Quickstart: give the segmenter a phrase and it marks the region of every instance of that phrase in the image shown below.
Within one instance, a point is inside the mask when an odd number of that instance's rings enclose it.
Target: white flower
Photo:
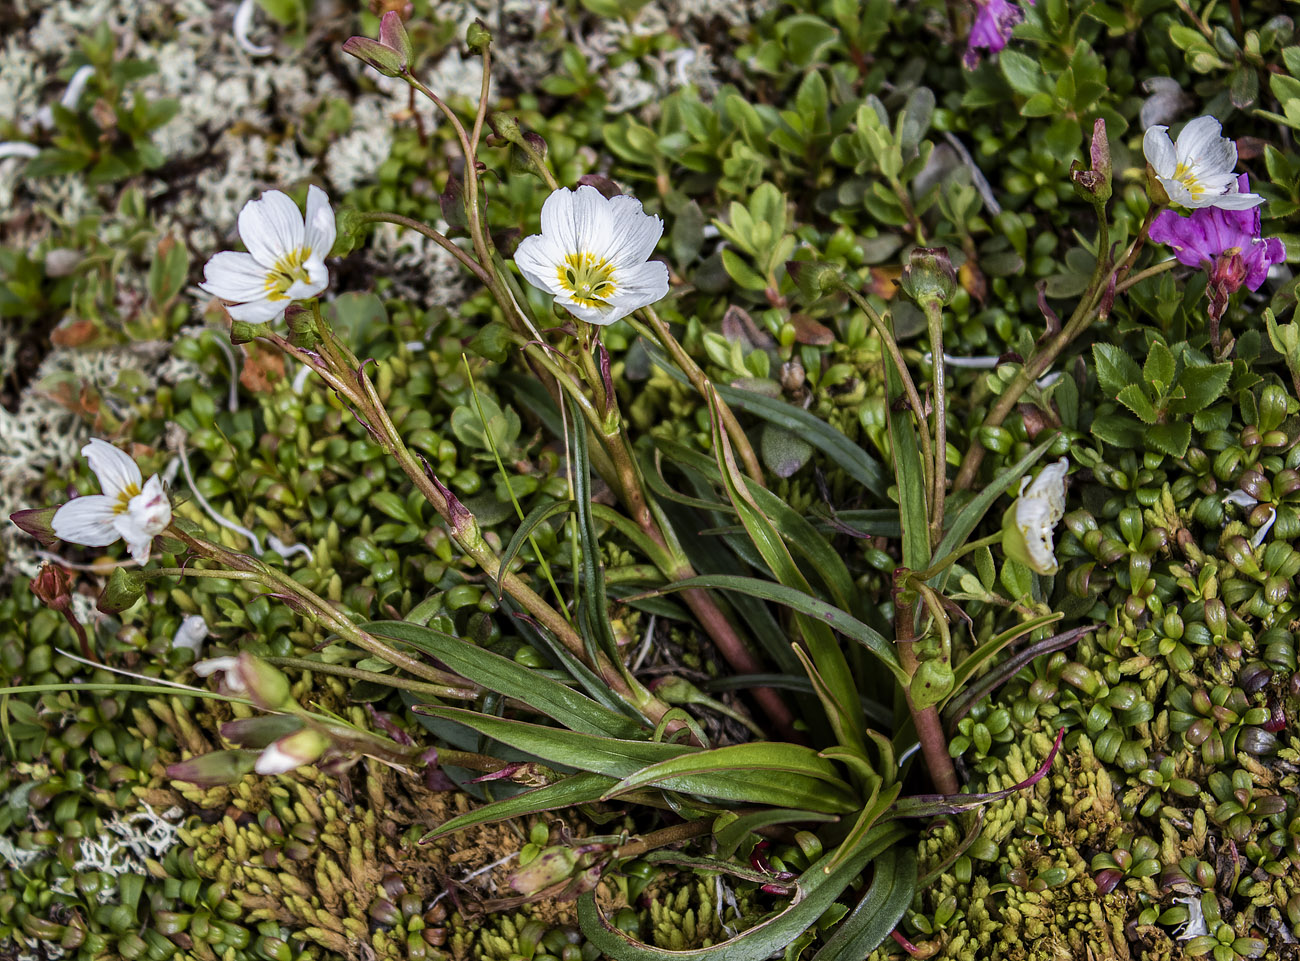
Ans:
[[[198,661],[193,665],[194,672],[201,677],[208,677],[219,672],[223,674],[226,687],[233,693],[241,693],[247,690],[245,683],[240,670],[239,660],[238,656],[224,656]]]
[[[251,56],[258,57],[265,56],[273,52],[273,47],[255,44],[249,36],[256,7],[256,0],[241,0],[234,19],[233,32],[236,43],[240,48]]]
[[[1256,194],[1239,192],[1237,176],[1234,172],[1238,157],[1235,142],[1222,136],[1220,123],[1213,116],[1202,116],[1187,123],[1179,135],[1176,144],[1169,138],[1167,125],[1155,125],[1146,129],[1143,144],[1144,154],[1172,202],[1188,208],[1215,207],[1232,210],[1240,210],[1252,208],[1264,202],[1264,198]]]
[[[1041,470],[1037,478],[1024,477],[1021,482],[1018,499],[1004,515],[1002,544],[1006,556],[1025,564],[1039,574],[1053,574],[1058,570],[1053,541],[1054,529],[1065,514],[1065,478],[1069,468],[1068,458],[1063,458]]]
[[[86,457],[101,486],[102,493],[77,497],[60,507],[52,518],[53,531],[61,540],[86,546],[106,546],[120,539],[124,540],[133,559],[142,565],[147,562],[153,538],[163,532],[171,522],[171,507],[161,481],[156,474],[144,483],[141,471],[130,456],[106,441],[95,438],[82,448],[81,454]]]
[[[185,648],[191,650],[197,655],[209,633],[209,629],[205,619],[200,615],[188,615],[181,623],[174,635],[172,641],[172,649]]]
[[[661,219],[644,213],[640,201],[625,195],[607,199],[592,186],[582,185],[575,192],[563,187],[551,193],[541,208],[541,234],[524,238],[515,253],[515,263],[531,285],[555,294],[556,301],[580,320],[597,325],[609,325],[638,309],[659,301],[669,290],[668,270],[664,264],[648,260],[664,230]]]
[[[299,767],[318,761],[330,745],[330,741],[312,728],[304,728],[298,731],[280,738],[263,749],[255,763],[254,769],[256,773],[264,775],[287,773]]]
[[[308,192],[305,222],[295,202],[277,189],[264,192],[258,200],[247,202],[238,216],[239,233],[248,253],[224,251],[213,256],[205,265],[202,290],[233,304],[226,309],[234,320],[260,324],[279,318],[292,301],[316,296],[329,285],[329,273],[324,260],[332,248],[336,235],[335,219],[325,191],[312,184]]]

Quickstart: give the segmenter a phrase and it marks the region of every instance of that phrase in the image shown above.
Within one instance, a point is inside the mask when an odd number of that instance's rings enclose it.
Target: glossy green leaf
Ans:
[[[492,802],[449,820],[424,835],[420,842],[426,842],[477,826],[598,801],[603,794],[617,779],[589,773],[578,773],[546,786],[525,792],[503,800]]]
[[[858,961],[869,956],[894,930],[911,904],[917,885],[917,857],[914,851],[901,847],[884,851],[872,864],[873,874],[870,886],[849,915],[840,921],[834,932],[814,957],[812,961]]]

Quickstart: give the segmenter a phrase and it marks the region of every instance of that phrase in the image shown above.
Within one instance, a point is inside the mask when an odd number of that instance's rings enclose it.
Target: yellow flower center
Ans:
[[[607,300],[615,294],[616,286],[613,277],[613,267],[604,259],[590,252],[566,254],[565,261],[557,266],[557,276],[562,287],[569,292],[574,302],[582,306],[597,308],[607,306]]]
[[[1206,188],[1200,183],[1195,170],[1195,164],[1179,163],[1176,168],[1173,179],[1182,183],[1187,190],[1195,196],[1199,196],[1206,192]]]
[[[140,486],[132,482],[125,487],[117,496],[117,500],[112,509],[114,514],[123,514],[128,512],[130,501],[142,492]]]
[[[287,291],[296,282],[310,282],[310,277],[304,265],[311,255],[311,248],[300,248],[280,257],[272,268],[267,272],[265,284],[266,298],[272,301],[288,299]]]

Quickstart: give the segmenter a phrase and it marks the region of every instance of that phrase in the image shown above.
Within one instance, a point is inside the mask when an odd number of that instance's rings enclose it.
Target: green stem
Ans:
[[[377,683],[392,688],[454,700],[473,700],[482,694],[481,690],[447,685],[440,685],[425,683],[390,674],[379,673],[339,664],[332,664],[304,658],[265,656],[261,659],[277,667],[286,667]]]
[[[941,542],[943,535],[943,525],[947,482],[946,399],[945,369],[944,362],[942,303],[930,296],[922,305],[927,318],[934,374],[933,379],[934,400],[933,405],[933,440],[934,460],[932,509],[930,525],[930,543],[932,548]]]
[[[659,342],[702,397],[708,397],[709,378],[673,335],[668,325],[660,319],[652,307],[646,307],[640,312],[644,315],[650,329],[633,315],[624,319],[640,334],[650,340]],[[734,448],[740,457],[750,478],[761,485],[765,485],[763,473],[759,459],[742,427],[730,408],[721,397],[716,397],[716,402],[726,430]]]
[[[936,707],[919,708],[913,701],[909,686],[903,692],[917,732],[925,762],[933,783],[940,794],[953,795],[958,793],[959,785],[954,765],[949,755],[941,721]],[[916,593],[905,583],[911,572],[901,567],[896,569],[894,577],[895,629],[900,663],[909,676],[914,675],[919,664],[914,648],[915,642]]]
[[[935,476],[936,461],[929,434],[924,428],[926,421],[925,408],[896,340],[881,316],[859,292],[847,284],[842,287],[865,314],[880,338],[883,346],[899,374],[907,398],[916,418],[918,427],[917,433],[921,447],[922,463],[927,472],[927,479]]]
[[[954,564],[958,559],[982,547],[990,546],[1001,541],[1002,536],[1001,531],[968,543],[950,553],[925,570],[916,574],[916,578],[923,582],[928,581]]]
[[[363,223],[386,222],[415,231],[432,240],[439,246],[454,256],[484,284],[491,287],[493,278],[487,269],[444,235],[418,220],[397,213],[382,211],[372,211],[356,214],[356,219]]]

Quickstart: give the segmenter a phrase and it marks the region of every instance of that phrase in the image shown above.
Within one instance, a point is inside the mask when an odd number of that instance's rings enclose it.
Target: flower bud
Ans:
[[[97,603],[98,610],[106,614],[117,614],[133,606],[144,594],[146,580],[140,573],[118,566],[113,571]]]
[[[248,652],[243,652],[237,656],[228,656],[199,661],[194,666],[194,672],[203,678],[219,672],[223,673],[226,686],[232,693],[246,693],[256,706],[267,711],[286,710],[297,707],[291,696],[290,684],[287,677],[279,670],[260,658]]]
[[[1112,163],[1104,118],[1096,118],[1090,153],[1091,168],[1085,169],[1076,161],[1071,164],[1070,177],[1080,198],[1096,205],[1103,205],[1110,199],[1112,192]]]
[[[253,770],[257,756],[256,752],[241,750],[223,750],[199,756],[168,766],[166,772],[171,779],[206,787],[222,786],[232,784]]]
[[[467,28],[466,43],[471,52],[482,54],[486,51],[492,42],[493,38],[491,33],[481,19],[476,18]]]
[[[401,78],[408,68],[408,61],[399,50],[389,46],[380,41],[354,35],[342,44],[342,51],[355,57],[385,76]],[[398,16],[390,12],[385,18]]]
[[[840,289],[845,285],[840,271],[831,264],[814,261],[788,261],[786,265],[787,271],[794,280],[800,291],[809,302],[815,301],[828,294]]]
[[[53,507],[46,507],[20,510],[10,515],[10,520],[24,532],[34,537],[45,547],[52,548],[58,544],[58,540],[53,530],[53,518],[58,508]]]
[[[908,264],[904,268],[899,283],[904,292],[921,306],[932,304],[942,307],[950,302],[957,288],[957,277],[946,248],[915,247],[911,251]]]
[[[379,34],[379,42],[390,49],[396,51],[402,59],[403,66],[409,66],[413,60],[413,47],[400,14],[394,10],[388,10],[381,19]]]
[[[71,576],[69,571],[60,565],[47,562],[43,564],[30,585],[31,590],[42,604],[54,610],[62,612],[68,610],[71,604]]]
[[[251,342],[263,333],[262,325],[237,320],[232,322],[230,330],[230,339],[232,344],[237,346]]]
[[[254,768],[256,773],[265,775],[286,773],[304,765],[313,763],[319,759],[330,745],[330,741],[323,735],[311,728],[304,728],[299,731],[281,738],[265,748],[257,758]]]

